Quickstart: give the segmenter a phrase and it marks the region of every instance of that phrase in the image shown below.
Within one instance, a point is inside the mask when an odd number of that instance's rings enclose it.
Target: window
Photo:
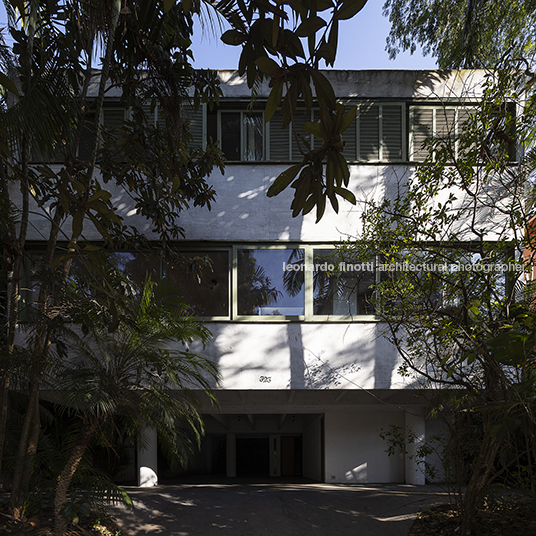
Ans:
[[[304,250],[299,248],[272,248],[235,248],[236,262],[235,278],[236,298],[234,316],[263,316],[303,318],[305,311],[305,301],[304,276],[303,271],[288,271],[284,269],[287,265],[304,258]]]
[[[375,103],[359,103],[357,117],[343,134],[343,138],[345,142],[344,155],[348,161],[369,161],[373,162],[384,161],[401,161],[406,159],[405,152],[404,136],[405,120],[404,105],[400,103],[379,104]],[[301,161],[303,157],[291,128],[282,129],[283,119],[281,112],[276,112],[269,124],[269,161]],[[311,121],[318,121],[319,117],[318,110],[313,109],[308,113],[298,108],[295,115],[295,124],[296,132],[310,147],[316,147],[319,142],[311,135],[304,132],[302,128],[305,123]],[[346,111],[357,104],[354,102],[346,102]]]
[[[364,103],[359,105],[356,121],[357,132],[355,145],[357,152],[354,157],[359,161],[400,161],[405,160],[405,154],[403,141],[404,123],[403,105],[398,103],[387,104]],[[351,153],[354,147],[347,142],[346,152]],[[347,158],[352,159],[348,154]],[[352,129],[352,124],[348,130]]]
[[[374,315],[374,308],[372,303],[373,287],[376,281],[375,262],[363,263],[357,263],[351,260],[341,261],[335,257],[333,249],[314,249],[313,296],[313,315],[330,316],[339,316]]]
[[[210,317],[216,319],[228,319],[230,298],[229,288],[230,280],[230,256],[228,250],[194,250],[178,252],[173,260],[166,263],[159,291],[163,303],[172,307],[178,298],[189,307],[191,314],[202,317]]]
[[[260,161],[264,160],[264,120],[262,112],[229,111],[220,111],[219,116],[220,129],[219,138],[221,141],[221,148],[228,161]]]
[[[425,161],[430,155],[431,146],[425,143],[429,139],[441,140],[445,143],[449,143],[454,155],[458,157],[458,138],[461,133],[462,126],[469,118],[474,109],[473,107],[453,106],[411,106],[410,111],[409,154],[409,160],[420,162]],[[435,160],[435,152],[431,155]]]

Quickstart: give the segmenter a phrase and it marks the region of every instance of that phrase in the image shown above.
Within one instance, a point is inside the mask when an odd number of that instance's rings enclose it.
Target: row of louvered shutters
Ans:
[[[459,136],[462,126],[474,109],[467,106],[447,106],[412,105],[404,103],[359,103],[356,118],[344,133],[342,138],[345,142],[344,155],[347,161],[374,162],[424,161],[428,156],[431,147],[425,143],[428,138],[450,138],[454,140]],[[302,140],[306,141],[313,149],[321,146],[322,142],[302,130],[304,123],[319,121],[319,111],[314,109],[307,113],[297,108],[295,116],[295,133],[290,126],[283,129],[283,116],[278,111],[265,127],[264,140],[264,160],[276,162],[302,161],[303,151],[307,152]],[[191,146],[203,149],[206,145],[207,111],[204,105],[195,110],[192,106],[186,105],[184,117],[188,119],[192,137]],[[117,107],[105,107],[103,111],[102,124],[105,129],[112,130],[120,128],[128,114],[124,109]],[[149,123],[164,127],[164,122],[155,109],[147,105],[144,110]]]
[[[408,121],[406,115],[406,103],[363,103],[358,105],[356,118],[342,136],[345,143],[344,155],[347,160],[369,162],[423,161],[429,156],[430,146],[426,144],[426,140],[432,138],[450,138],[454,140],[459,136],[462,127],[474,109],[468,106],[446,106],[409,105]],[[300,161],[303,157],[302,151],[306,151],[303,139],[313,148],[317,148],[323,143],[301,129],[305,123],[319,121],[319,111],[314,109],[307,113],[303,110],[296,109],[294,132],[290,126],[283,129],[283,115],[277,112],[265,128],[265,160],[277,162]],[[206,108],[202,105],[197,111],[191,106],[186,105],[184,115],[189,121],[193,147],[202,148],[206,147]],[[103,124],[112,128],[119,127],[124,119],[124,110],[116,108],[105,109],[103,113]],[[158,125],[163,123],[157,112],[151,112],[147,106],[147,116]]]

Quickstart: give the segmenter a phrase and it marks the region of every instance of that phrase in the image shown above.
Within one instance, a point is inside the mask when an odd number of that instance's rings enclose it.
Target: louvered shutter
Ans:
[[[402,114],[402,106],[398,105],[382,105],[382,160],[391,161],[397,161],[402,160],[403,156]]]
[[[411,139],[411,160],[416,161],[423,161],[428,157],[429,153],[428,148],[423,147],[423,143],[433,135],[433,125],[434,111],[432,108],[418,107],[413,107],[412,112]]]
[[[122,127],[125,119],[125,110],[122,108],[103,108],[103,128],[110,132]]]
[[[188,104],[184,106],[184,116],[189,122],[190,133],[192,137],[191,142],[191,148],[204,149],[204,118],[205,106],[203,103],[196,111],[192,105]]]
[[[357,119],[354,119],[350,125],[342,134],[343,140],[345,143],[344,151],[343,154],[347,161],[355,161],[357,158]],[[345,110],[347,114],[352,107],[353,106],[348,106]]]
[[[458,107],[457,112],[457,136],[458,140],[463,133],[469,126],[468,122],[471,116],[476,112],[476,108],[472,107]],[[465,148],[465,151],[460,145],[460,140],[457,143],[457,156],[462,158],[466,155],[469,150],[473,150],[475,146],[474,142],[470,148]]]
[[[281,112],[276,112],[273,116],[269,123],[270,161],[290,161],[290,153],[289,149],[290,145],[289,127],[282,129],[283,121],[283,116]]]
[[[377,161],[380,157],[380,139],[379,116],[379,105],[361,105],[359,113],[359,160],[368,161]]]
[[[435,110],[435,128],[434,137],[441,140],[445,143],[453,141],[456,135],[456,123],[455,119],[456,113],[454,108],[439,108]]]

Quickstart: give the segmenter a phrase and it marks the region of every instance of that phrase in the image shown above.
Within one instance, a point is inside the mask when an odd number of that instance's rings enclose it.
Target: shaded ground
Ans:
[[[475,519],[475,536],[536,536],[536,517],[531,502],[514,503],[498,508],[479,511]],[[451,511],[450,507],[434,508],[419,515],[412,526],[408,536],[453,536],[459,534],[459,521],[457,516]]]
[[[446,501],[446,496],[441,489],[435,486],[377,485],[336,485],[313,483],[309,481],[283,482],[273,480],[263,483],[243,481],[233,483],[223,480],[218,483],[186,483],[148,488],[126,488],[136,506],[131,513],[120,507],[112,508],[118,526],[129,536],[155,535],[176,536],[208,536],[212,535],[255,536],[334,536],[353,535],[376,536],[406,536],[418,512]]]
[[[8,513],[6,503],[5,499],[0,506],[0,535],[20,536],[52,536],[53,532],[53,513],[52,508],[44,508],[21,521],[14,520]],[[82,517],[77,525],[69,525],[68,536],[119,536],[118,532],[119,528],[111,517],[107,516],[97,516],[93,515],[88,517]],[[7,498],[7,495],[1,499]]]

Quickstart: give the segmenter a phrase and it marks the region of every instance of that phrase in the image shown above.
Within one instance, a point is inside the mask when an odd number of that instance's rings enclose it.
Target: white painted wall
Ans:
[[[253,390],[262,389],[324,389],[328,388],[347,389],[398,389],[410,386],[411,382],[397,374],[399,359],[394,347],[382,335],[384,327],[376,322],[359,323],[253,323],[238,322],[234,323],[206,323],[213,336],[212,340],[206,349],[196,348],[199,352],[205,354],[218,364],[222,377],[221,388]]]
[[[325,480],[329,483],[404,483],[404,459],[403,455],[388,456],[386,452],[386,443],[380,438],[379,433],[381,428],[387,429],[391,424],[404,427],[404,411],[380,411],[344,412],[326,412],[325,417]]]

